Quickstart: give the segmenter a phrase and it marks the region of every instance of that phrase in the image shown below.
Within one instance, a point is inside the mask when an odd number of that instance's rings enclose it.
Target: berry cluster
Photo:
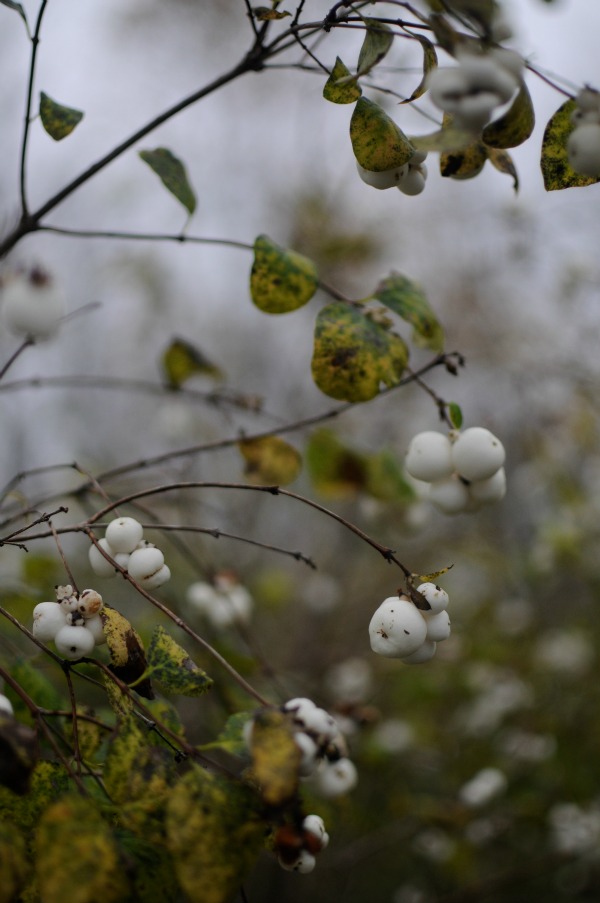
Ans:
[[[277,829],[273,844],[279,863],[285,870],[303,873],[310,873],[315,868],[317,855],[328,846],[329,838],[323,819],[315,814],[309,814],[303,819],[299,829],[294,826],[284,825]]]
[[[434,431],[427,431],[417,434],[410,442],[405,460],[405,466],[408,473],[416,479],[430,484],[428,498],[444,514],[455,514],[474,511],[485,505],[501,500],[506,493],[506,476],[504,471],[505,451],[501,441],[487,429],[480,427],[471,427],[462,432],[452,430],[448,436]]]
[[[49,339],[58,329],[60,319],[64,316],[66,309],[66,301],[63,291],[49,276],[46,272],[36,268],[28,272],[18,271],[10,274],[4,278],[1,291],[2,311],[2,320],[8,331],[14,335],[35,340]]]
[[[495,109],[510,100],[518,87],[524,64],[519,54],[505,48],[496,48],[483,53],[477,53],[472,50],[459,49],[455,55],[459,66],[437,68],[428,75],[427,84],[432,102],[439,108],[452,116],[455,125],[466,130],[478,132],[489,122]]]
[[[568,139],[567,148],[569,162],[572,168],[580,174],[595,177],[600,176],[600,92],[587,87],[580,91],[576,99],[577,104],[571,118],[575,126]]]
[[[419,610],[407,595],[386,598],[373,615],[369,625],[370,644],[374,652],[385,657],[399,658],[407,664],[420,664],[430,660],[434,656],[438,643],[447,639],[450,634],[450,620],[446,609],[449,602],[448,594],[438,586],[427,581],[416,588],[422,594],[430,605],[430,609],[426,611]]]
[[[132,517],[121,517],[114,520],[107,526],[104,538],[99,540],[99,546],[144,589],[154,589],[166,583],[171,577],[170,569],[165,563],[163,553],[153,544],[143,539],[143,526]],[[112,563],[105,558],[96,546],[92,545],[89,550],[89,562],[95,574],[102,577],[113,577],[117,573]]]
[[[43,643],[53,641],[59,654],[70,660],[77,660],[87,655],[97,646],[106,642],[102,620],[99,613],[103,607],[102,597],[94,589],[86,589],[79,593],[75,591],[71,585],[56,586],[56,601],[43,602],[36,605],[33,611],[33,635]]]
[[[421,151],[416,150],[408,163],[396,168],[377,172],[365,169],[356,161],[357,169],[360,177],[367,185],[380,190],[396,187],[405,195],[414,196],[420,194],[424,189],[427,176],[427,168],[424,164],[427,154]]]
[[[253,606],[253,599],[248,589],[241,584],[234,573],[226,570],[216,575],[213,583],[198,581],[189,586],[186,595],[187,601],[191,608],[203,616],[217,629],[225,629],[237,624],[247,624],[250,618]]]

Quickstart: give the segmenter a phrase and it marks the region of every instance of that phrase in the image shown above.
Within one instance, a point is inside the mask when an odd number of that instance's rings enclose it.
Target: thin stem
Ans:
[[[28,337],[23,342],[0,369],[0,381],[12,365],[25,350],[25,349],[34,344],[33,339]]]
[[[22,213],[22,219],[26,219],[28,215],[28,210],[26,184],[26,161],[31,119],[31,112],[37,55],[39,44],[41,27],[48,0],[42,0],[33,34],[31,38],[32,46],[27,92],[25,119],[22,141],[20,163],[20,186]]]
[[[68,688],[71,706],[72,718],[73,751],[76,764],[77,772],[81,777],[81,755],[79,743],[78,718],[77,713],[77,708],[73,685],[70,673],[70,665],[65,662],[63,668]]]

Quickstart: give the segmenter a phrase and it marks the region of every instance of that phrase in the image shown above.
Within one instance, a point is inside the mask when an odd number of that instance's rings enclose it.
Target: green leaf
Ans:
[[[308,471],[315,490],[322,495],[330,498],[341,499],[352,497],[365,486],[368,478],[368,461],[367,456],[356,451],[343,444],[331,429],[319,429],[311,435],[306,447],[305,456]]]
[[[250,279],[250,288],[252,300],[257,307],[265,313],[276,314],[291,312],[305,305],[313,296],[318,286],[318,278],[314,263],[299,253],[282,248],[265,235],[259,235],[254,244],[254,259]]]
[[[367,474],[366,491],[375,498],[383,501],[407,503],[413,501],[416,497],[415,489],[405,480],[403,464],[391,450],[384,449],[378,454],[369,456],[367,460],[368,467]]]
[[[167,844],[173,858],[177,877],[189,903],[230,903],[253,865],[264,843],[265,825],[257,812],[259,802],[251,789],[238,782],[230,781],[194,765],[173,789],[169,799],[166,818]]]
[[[460,429],[463,423],[463,416],[462,411],[459,405],[455,402],[451,402],[448,406],[448,414],[454,428],[456,429]]]
[[[399,167],[407,163],[414,153],[415,148],[406,136],[380,106],[362,96],[357,102],[350,122],[350,134],[354,155],[361,166],[370,171],[380,172]]]
[[[0,823],[0,903],[13,903],[19,898],[18,894],[25,882],[29,869],[27,864],[25,840],[22,834],[15,825],[2,819]]]
[[[220,749],[232,755],[241,757],[248,754],[248,746],[244,734],[244,726],[254,716],[249,712],[238,712],[228,717],[223,729],[214,741],[204,744],[199,748],[202,752],[216,749]]]
[[[333,69],[323,89],[323,97],[330,102],[338,104],[346,104],[355,102],[362,94],[361,86],[356,83],[348,69],[339,57],[336,57],[336,61]]]
[[[154,695],[150,681],[145,675],[147,668],[146,656],[141,639],[128,620],[116,610],[105,606],[99,613],[102,621],[107,644],[111,658],[111,670],[122,681],[127,684],[136,684],[133,688],[140,695],[149,699],[153,699]]]
[[[465,180],[476,177],[482,170],[489,155],[488,149],[479,141],[474,141],[462,150],[450,152],[444,152],[440,154],[440,172],[443,177],[449,177],[458,180]]]
[[[200,349],[183,339],[174,338],[163,354],[161,360],[162,368],[167,384],[172,388],[179,388],[190,378],[195,375],[206,375],[220,380],[223,374],[219,367],[212,363]]]
[[[167,149],[162,147],[149,151],[139,151],[140,158],[157,174],[166,188],[187,210],[192,215],[196,208],[196,196],[189,183],[185,167],[182,162]]]
[[[546,191],[559,190],[574,187],[585,187],[600,181],[600,179],[579,174],[569,165],[567,150],[567,143],[570,133],[575,129],[570,117],[576,106],[576,102],[571,99],[562,104],[547,123],[542,142],[541,168]]]
[[[523,81],[519,91],[507,112],[497,120],[486,126],[482,133],[482,140],[486,145],[496,148],[506,148],[515,147],[526,141],[532,134],[535,124],[535,113],[531,97],[526,85]]]
[[[245,461],[244,473],[250,482],[261,485],[286,485],[294,481],[298,476],[302,467],[302,458],[299,452],[292,446],[281,438],[273,436],[254,439],[242,440],[238,443],[239,450]]]
[[[72,132],[84,116],[84,112],[59,104],[42,91],[40,97],[39,112],[42,124],[46,132],[56,141],[62,140]]]
[[[298,789],[301,754],[300,749],[293,739],[293,730],[290,720],[278,709],[262,709],[254,715],[250,746],[252,760],[251,771],[252,779],[258,786],[261,797],[268,806],[280,806],[292,799]]]
[[[412,34],[412,32],[407,32],[420,42],[423,49],[423,75],[421,80],[410,96],[400,103],[409,103],[419,98],[425,93],[427,76],[437,67],[438,62],[435,47],[430,40],[421,35]]]
[[[432,309],[423,290],[419,285],[402,274],[393,271],[386,279],[382,280],[375,291],[374,296],[383,304],[413,326],[413,340],[418,347],[425,347],[437,352],[443,351],[444,337],[443,330]]]
[[[392,29],[386,24],[375,19],[363,18],[367,27],[365,37],[359,53],[357,68],[357,76],[365,75],[370,71],[386,56],[394,41],[394,35]]]
[[[62,708],[64,703],[63,697],[45,674],[39,660],[30,661],[20,657],[11,661],[10,668],[11,675],[19,685],[33,700],[38,706],[51,710]],[[31,720],[30,712],[19,696],[7,687],[5,692],[10,699],[20,720]]]
[[[517,171],[511,156],[506,150],[495,148],[488,148],[488,157],[492,165],[499,171],[512,177],[514,190],[517,192],[519,187],[519,180]]]
[[[381,384],[390,387],[398,384],[408,359],[408,350],[403,340],[366,316],[361,310],[342,302],[335,302],[322,309],[317,317],[312,365],[312,372],[316,385],[326,394],[336,399],[353,402],[367,401],[379,393]]]
[[[211,688],[213,681],[203,670],[196,665],[185,650],[160,626],[155,626],[148,650],[148,665],[153,677],[166,691],[186,696],[201,696]]]

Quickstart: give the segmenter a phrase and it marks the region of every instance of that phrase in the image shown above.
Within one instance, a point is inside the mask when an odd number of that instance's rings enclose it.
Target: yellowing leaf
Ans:
[[[444,152],[440,153],[440,172],[443,177],[449,177],[458,180],[465,180],[476,177],[482,170],[488,157],[488,150],[480,141],[474,141],[462,150]]]
[[[316,320],[314,348],[312,362],[312,372],[316,385],[326,394],[336,399],[354,402],[366,401],[378,394],[382,384],[389,387],[398,384],[408,359],[408,351],[402,338],[390,332],[356,308],[341,302],[335,302],[321,310]]]
[[[27,863],[24,837],[15,825],[9,822],[3,817],[0,823],[0,903],[12,903],[19,898],[19,893],[25,882],[29,869]]]
[[[195,375],[207,375],[219,380],[223,376],[222,371],[206,357],[203,352],[185,339],[175,338],[163,353],[161,363],[168,385],[173,388],[179,388],[190,378]]]
[[[570,117],[576,106],[576,102],[571,99],[562,104],[547,123],[542,142],[541,168],[546,191],[559,190],[574,187],[585,187],[600,181],[600,179],[579,174],[569,165],[567,150],[567,143],[570,133],[575,129]]]
[[[302,467],[302,459],[300,453],[292,446],[281,438],[273,436],[254,439],[242,440],[238,443],[238,447],[246,463],[244,473],[250,482],[262,485],[286,485],[294,481],[299,474]]]
[[[386,56],[394,41],[394,35],[391,28],[386,24],[375,19],[365,18],[364,21],[367,27],[365,37],[359,53],[357,68],[357,75],[361,76],[366,74]]]
[[[146,657],[141,639],[128,620],[116,610],[105,606],[100,612],[107,643],[111,658],[111,669],[116,676],[126,684],[135,684],[134,689],[140,695],[150,699],[155,698],[149,678],[142,678],[147,668]]]
[[[395,272],[381,281],[374,294],[379,301],[403,319],[412,325],[414,330],[413,339],[418,346],[425,347],[438,352],[443,349],[444,341],[443,330],[430,306],[424,291],[419,285],[402,274]]]
[[[259,21],[264,21],[279,20],[290,16],[291,13],[283,11],[279,11],[260,6],[261,7],[254,7],[253,11],[255,18]]]
[[[535,125],[535,114],[531,97],[526,85],[522,82],[520,89],[510,107],[502,117],[486,126],[482,133],[482,140],[486,145],[496,148],[508,148],[520,145],[530,137]]]
[[[323,97],[328,101],[339,104],[346,104],[355,102],[362,95],[362,89],[352,78],[351,73],[339,57],[337,57],[334,67],[323,89]]]
[[[519,180],[517,171],[511,156],[506,150],[497,148],[488,148],[488,156],[491,164],[499,171],[513,177],[513,186],[516,193],[519,187]]]
[[[431,71],[437,67],[438,62],[435,47],[430,40],[421,35],[413,35],[414,38],[419,41],[423,49],[423,75],[421,80],[410,96],[401,103],[409,103],[421,97],[426,92],[426,83],[427,77]]]
[[[250,278],[250,288],[252,300],[257,307],[265,313],[276,314],[291,312],[305,305],[313,297],[318,285],[318,280],[315,266],[311,260],[296,252],[282,248],[265,235],[259,235],[256,240],[254,246],[255,255]]]
[[[45,130],[53,139],[57,141],[61,140],[72,132],[83,117],[84,113],[78,110],[59,104],[43,92],[40,92],[40,99],[39,112],[42,124]]]
[[[413,155],[415,148],[393,120],[375,103],[361,96],[357,103],[350,122],[350,134],[353,151],[358,162],[365,169],[378,172],[396,168],[405,164]]]
[[[293,739],[293,730],[290,721],[281,711],[274,709],[263,709],[255,714],[250,746],[252,759],[251,772],[252,780],[257,784],[261,797],[268,806],[280,806],[287,802],[294,796],[298,789],[301,754],[300,749]]]
[[[328,429],[319,429],[312,434],[307,444],[305,455],[307,466],[313,486],[317,492],[329,498],[342,499],[352,497],[366,485],[368,471],[368,463],[367,456],[356,451],[343,444],[334,432]]]
[[[185,167],[181,161],[168,149],[160,147],[153,150],[139,152],[140,157],[159,177],[167,190],[187,209],[189,213],[193,214],[196,208],[196,197],[189,183]]]
[[[148,665],[153,677],[166,691],[186,696],[198,696],[203,695],[211,688],[213,681],[204,671],[195,664],[188,654],[159,624],[154,629],[148,651]]]

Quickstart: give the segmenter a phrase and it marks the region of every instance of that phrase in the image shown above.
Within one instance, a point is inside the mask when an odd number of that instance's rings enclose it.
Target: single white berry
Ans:
[[[302,697],[297,697],[286,702],[283,706],[283,710],[291,715],[293,722],[304,730],[307,725],[307,718],[309,718],[313,710],[317,708],[316,704],[310,699]]]
[[[568,159],[572,168],[580,174],[595,177],[600,176],[600,124],[591,122],[586,122],[576,127],[569,137],[567,144]]]
[[[65,658],[71,660],[77,660],[89,654],[93,649],[95,645],[94,635],[86,626],[67,626],[61,628],[56,635],[54,641],[58,652]]]
[[[428,641],[436,643],[444,641],[450,636],[451,630],[450,620],[447,611],[444,610],[436,614],[426,617],[427,631],[426,637]]]
[[[505,459],[505,450],[500,440],[488,430],[482,427],[471,427],[458,435],[456,440],[452,446],[452,457],[457,473],[467,481],[478,481],[487,479],[492,476],[503,466]]]
[[[408,196],[415,196],[421,193],[425,188],[427,173],[427,168],[423,165],[414,168],[410,165],[408,171],[404,177],[400,180],[397,187],[404,194]]]
[[[33,270],[30,274],[18,273],[8,280],[2,291],[2,315],[5,326],[14,335],[27,337],[37,340],[49,339],[57,330],[60,320],[66,309],[65,297],[61,289],[43,271]]]
[[[502,466],[498,471],[486,480],[471,482],[468,488],[469,496],[476,502],[480,504],[487,504],[499,501],[506,495],[506,476],[504,468]]]
[[[0,713],[8,715],[13,715],[14,713],[13,707],[10,701],[4,694],[0,693]]]
[[[435,615],[447,608],[449,603],[449,597],[445,590],[431,582],[427,582],[420,584],[416,590],[422,594],[430,605],[430,609],[425,612],[425,616]]]
[[[299,772],[300,776],[305,777],[310,776],[314,771],[317,765],[318,747],[316,742],[306,732],[301,731],[294,733],[293,738],[301,753],[301,759],[299,767]]]
[[[413,437],[409,445],[405,460],[405,467],[409,474],[415,478],[427,482],[432,482],[442,479],[451,475],[454,468],[452,457],[452,446],[448,436],[435,431],[424,431]]]
[[[421,647],[409,656],[403,657],[402,660],[405,664],[415,665],[424,663],[431,660],[435,654],[436,650],[436,642],[428,640],[421,645]]]
[[[317,838],[321,843],[321,850],[325,849],[328,845],[329,841],[329,834],[327,833],[323,819],[318,814],[309,814],[304,819],[302,824],[303,830]]]
[[[323,742],[327,742],[334,739],[338,733],[338,727],[334,718],[325,710],[316,706],[312,706],[314,707],[305,709],[303,716],[304,725],[307,732],[316,736]]]
[[[315,778],[316,789],[324,797],[333,798],[348,792],[356,786],[358,779],[358,774],[354,764],[349,758],[341,758],[333,762],[324,761],[316,773]]]
[[[130,553],[122,552],[115,552],[113,556],[116,564],[121,568],[126,571],[128,570],[130,555]]]
[[[33,624],[32,631],[35,637],[42,642],[46,643],[54,640],[56,635],[60,629],[66,625],[66,613],[63,609],[60,603],[50,601],[38,603],[33,610]]]
[[[102,619],[99,614],[97,614],[85,619],[84,625],[88,631],[92,634],[96,646],[101,645],[106,643],[106,636],[104,631],[104,627]]]
[[[117,574],[114,565],[105,558],[93,543],[89,549],[88,554],[89,562],[92,569],[97,576],[104,577],[113,577]],[[109,544],[105,537],[98,541],[98,545],[112,558],[114,559],[117,553]]]
[[[164,564],[164,554],[157,548],[141,548],[134,551],[130,554],[127,569],[129,574],[134,580],[143,581],[160,571]]]
[[[497,47],[489,51],[490,56],[503,68],[519,79],[520,79],[524,71],[525,65],[524,59],[517,51],[503,47]]]
[[[425,619],[421,613],[411,601],[405,598],[390,597],[381,604],[372,617],[369,626],[369,632],[371,648],[375,653],[388,657],[403,657],[411,654],[425,641],[427,629]]]
[[[481,55],[464,51],[457,53],[460,69],[467,78],[469,85],[469,93],[478,94],[486,92],[498,95],[500,102],[507,102],[512,97],[518,84],[518,80],[510,70],[506,68],[492,55]]]
[[[449,515],[459,514],[467,510],[469,502],[469,495],[466,487],[455,475],[432,483],[429,489],[428,498],[435,507],[442,512]]]
[[[84,589],[79,595],[77,610],[86,620],[98,614],[103,606],[103,600],[101,595],[96,591],[92,589]]]
[[[453,68],[441,67],[433,70],[427,77],[427,85],[432,102],[439,108],[449,113],[454,113],[459,102],[469,90],[469,81],[462,68],[458,67]]]
[[[371,171],[364,168],[356,161],[356,164],[359,175],[363,182],[372,187],[380,190],[384,190],[398,185],[399,181],[403,176],[407,170],[407,165],[388,170],[380,171]]]
[[[212,584],[202,581],[197,581],[189,586],[186,592],[186,600],[191,607],[203,614],[214,604],[218,594],[215,588]]]
[[[146,589],[155,589],[167,583],[171,578],[171,570],[165,563],[157,572],[139,581],[141,585]]]
[[[414,152],[408,163],[409,167],[412,168],[419,167],[426,160],[428,152],[416,149]]]
[[[120,553],[132,553],[142,538],[143,534],[143,527],[136,519],[129,517],[119,517],[108,524],[105,533],[105,538],[113,550]]]
[[[490,120],[495,109],[501,102],[499,95],[489,91],[484,91],[479,93],[465,96],[458,104],[454,115],[456,125],[470,130],[481,130]]]
[[[580,90],[576,98],[576,102],[579,109],[585,113],[593,113],[597,116],[600,116],[600,93],[592,88],[587,87]]]
[[[307,850],[302,850],[296,859],[291,862],[288,862],[280,856],[278,859],[279,863],[285,870],[298,872],[303,874],[312,872],[314,870],[316,863],[316,859],[314,855]]]

